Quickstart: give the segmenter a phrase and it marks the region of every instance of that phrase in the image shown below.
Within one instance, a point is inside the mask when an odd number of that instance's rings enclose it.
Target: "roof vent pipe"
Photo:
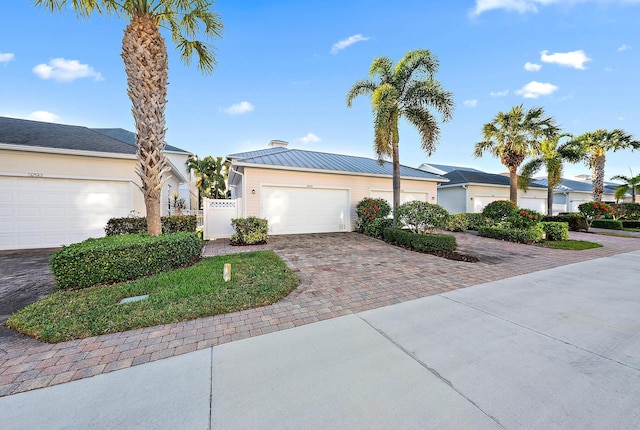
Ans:
[[[288,142],[280,140],[271,140],[268,145],[269,148],[282,147],[287,147],[288,143]]]

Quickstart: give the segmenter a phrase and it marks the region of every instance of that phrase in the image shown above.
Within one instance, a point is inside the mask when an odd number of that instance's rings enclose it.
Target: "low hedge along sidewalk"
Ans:
[[[82,242],[62,247],[51,256],[50,265],[58,289],[77,289],[84,288],[97,284],[105,284],[137,278],[171,270],[199,257],[203,243],[196,233],[174,233],[153,237],[144,234],[122,235],[86,240]]]
[[[457,248],[457,244],[455,236],[448,234],[420,234],[397,228],[385,228],[383,232],[383,237],[385,241],[396,245],[409,247],[417,251],[426,252],[453,252]]]

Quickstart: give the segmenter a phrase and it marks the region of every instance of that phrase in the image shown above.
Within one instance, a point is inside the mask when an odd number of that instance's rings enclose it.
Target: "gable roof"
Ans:
[[[44,122],[4,117],[0,117],[0,144],[6,144],[26,147],[45,148],[131,155],[136,155],[135,134],[123,129],[92,129],[88,127]],[[187,153],[189,152],[166,144],[166,150]]]
[[[565,179],[563,178],[560,184],[554,189],[562,192],[578,192],[593,193],[593,186],[591,182],[575,180]],[[611,182],[604,182],[604,193],[611,194],[615,193],[616,188],[622,184]],[[547,187],[548,182],[546,178],[539,178],[534,181],[546,187]]]
[[[449,173],[455,170],[462,170],[480,172],[480,170],[474,168],[468,167],[447,165],[427,163],[422,163],[417,169],[428,171],[432,173],[441,174]]]
[[[393,176],[393,166],[391,162],[386,161],[381,165],[375,160],[370,158],[346,155],[277,147],[261,150],[229,155],[234,165],[243,166],[268,166],[276,168],[287,168],[291,170],[306,170],[370,175]],[[445,177],[410,167],[400,165],[400,177],[437,181],[437,182],[448,182]]]
[[[510,186],[510,177],[501,175],[483,172],[475,169],[473,170],[454,170],[444,175],[451,182],[442,186],[447,187],[457,185],[466,185],[470,184],[489,185]],[[530,184],[530,188],[546,188],[546,187],[534,181]]]

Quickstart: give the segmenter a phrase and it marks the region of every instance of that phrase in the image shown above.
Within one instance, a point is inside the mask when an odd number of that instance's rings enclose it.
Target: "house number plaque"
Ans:
[[[43,177],[43,173],[29,172],[27,174],[28,177],[36,177],[41,178]]]

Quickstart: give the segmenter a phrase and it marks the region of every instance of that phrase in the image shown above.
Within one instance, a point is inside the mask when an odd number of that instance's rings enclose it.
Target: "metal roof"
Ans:
[[[393,166],[391,162],[385,161],[382,165],[376,160],[370,158],[285,148],[270,148],[260,151],[253,151],[245,153],[234,154],[228,157],[233,158],[235,164],[244,165],[258,165],[310,170],[319,170],[359,174],[393,176]],[[448,182],[444,177],[414,168],[401,165],[400,170],[401,177],[433,180],[441,182]]]
[[[487,173],[475,170],[455,170],[443,175],[451,181],[446,186],[469,184],[480,184],[493,185],[510,186],[510,177],[496,174]],[[535,182],[531,182],[530,188],[545,188],[547,187]]]
[[[561,183],[555,189],[559,191],[566,192],[580,192],[593,193],[593,186],[591,182],[582,181],[566,179],[562,179]],[[615,191],[621,184],[613,182],[604,182],[604,192],[613,194]],[[535,181],[545,187],[547,187],[548,182],[546,178],[537,178]]]
[[[469,167],[457,166],[437,164],[427,163],[423,163],[419,168],[423,166],[427,166],[446,172],[444,173],[449,173],[456,170],[461,170],[477,172],[481,172],[480,170],[473,168]]]

